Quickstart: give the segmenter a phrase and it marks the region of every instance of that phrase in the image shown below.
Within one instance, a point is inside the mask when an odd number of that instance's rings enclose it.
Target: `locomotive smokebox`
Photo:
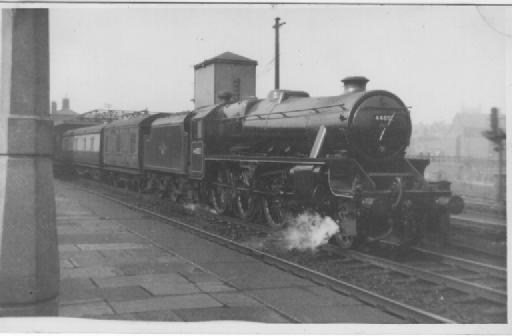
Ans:
[[[365,91],[366,89],[366,85],[369,81],[370,80],[365,77],[361,76],[349,76],[340,81],[342,81],[344,85],[344,93],[348,93],[361,91]]]

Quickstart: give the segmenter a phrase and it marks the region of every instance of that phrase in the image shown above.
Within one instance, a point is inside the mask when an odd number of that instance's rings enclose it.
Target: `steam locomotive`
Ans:
[[[341,230],[332,238],[340,247],[347,248],[359,243],[387,238],[404,245],[416,244],[423,239],[444,240],[449,223],[449,213],[460,213],[465,205],[460,197],[452,195],[449,181],[429,182],[424,179],[424,170],[430,161],[423,159],[409,159],[404,156],[411,136],[411,123],[409,111],[399,97],[387,91],[366,89],[367,78],[349,77],[343,80],[345,91],[342,95],[326,97],[311,97],[304,91],[272,90],[266,99],[247,99],[231,103],[229,93],[222,94],[223,103],[198,108],[193,111],[170,114],[162,113],[68,131],[63,135],[61,161],[72,166],[78,173],[141,192],[157,192],[178,202],[208,202],[220,214],[232,214],[247,220],[262,220],[272,227],[278,228],[286,224],[288,216],[305,211],[313,211],[336,220]]]

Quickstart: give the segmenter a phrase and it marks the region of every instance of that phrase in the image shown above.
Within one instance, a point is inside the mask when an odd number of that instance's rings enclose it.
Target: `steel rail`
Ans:
[[[305,267],[236,242],[221,236],[193,226],[184,222],[118,199],[100,192],[84,188],[79,188],[85,191],[99,196],[125,206],[131,209],[151,215],[174,225],[178,227],[198,234],[214,242],[232,249],[262,260],[269,264],[273,265],[286,271],[301,276],[331,289],[342,294],[351,296],[370,305],[374,306],[382,310],[411,321],[419,323],[442,323],[453,324],[457,322],[441,316],[385,297],[381,295]]]
[[[506,292],[450,276],[444,275],[430,271],[396,262],[387,259],[374,256],[351,250],[347,250],[345,251],[338,251],[338,254],[351,257],[351,258],[365,262],[388,269],[420,279],[425,280],[454,289],[492,301],[496,303],[506,305],[507,301],[507,294]]]
[[[456,227],[473,229],[482,231],[486,232],[490,232],[501,233],[506,234],[507,229],[506,220],[503,221],[503,223],[498,223],[497,221],[493,223],[482,220],[462,217],[455,215],[451,215],[452,225]]]
[[[459,257],[433,251],[421,248],[416,247],[412,249],[425,254],[429,254],[438,257],[442,258],[445,263],[451,265],[475,272],[485,273],[489,275],[503,279],[506,279],[507,273],[506,268],[488,264],[483,263]]]
[[[505,267],[495,266],[497,265],[486,264],[481,262],[439,252],[434,251],[427,249],[419,247],[411,247],[411,250],[416,251],[423,254],[430,255],[435,257],[442,258],[442,260],[445,264],[454,266],[462,268],[470,271],[483,273],[506,280],[507,273]],[[393,242],[383,240],[379,242],[382,244],[398,247],[401,245]]]

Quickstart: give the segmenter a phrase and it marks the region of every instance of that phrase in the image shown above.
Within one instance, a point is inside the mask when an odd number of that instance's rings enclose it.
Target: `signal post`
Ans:
[[[2,9],[1,93],[0,116],[0,316],[57,315],[56,301],[59,285],[59,268],[57,244],[55,205],[52,166],[52,123],[49,114],[49,27],[48,9]]]
[[[504,187],[506,182],[503,175],[504,149],[504,142],[506,138],[506,133],[499,126],[499,112],[497,108],[493,107],[491,110],[490,119],[490,130],[483,132],[483,135],[495,145],[494,149],[498,154],[498,176],[496,182],[496,200],[498,204],[502,204],[505,200],[505,191]]]

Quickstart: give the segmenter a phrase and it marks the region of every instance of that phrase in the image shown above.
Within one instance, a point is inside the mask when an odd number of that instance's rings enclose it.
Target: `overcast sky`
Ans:
[[[192,108],[193,86],[193,65],[226,51],[230,51],[257,60],[257,96],[264,97],[273,87],[274,32],[272,28],[274,17],[279,16],[286,22],[281,31],[281,88],[307,90],[313,96],[337,95],[342,91],[340,80],[345,76],[362,75],[370,79],[368,89],[388,89],[400,96],[411,109],[413,122],[449,121],[462,107],[479,108],[486,114],[492,105],[505,110],[507,79],[506,52],[512,59],[511,48],[511,9],[504,7],[482,7],[464,6],[363,6],[351,5],[311,6],[283,5],[278,6],[250,5],[172,5],[158,8],[55,8],[50,10],[51,54],[51,99],[60,102],[64,96],[71,98],[71,108],[80,113],[110,104],[112,108],[137,109],[148,108],[152,111],[179,111]]]

